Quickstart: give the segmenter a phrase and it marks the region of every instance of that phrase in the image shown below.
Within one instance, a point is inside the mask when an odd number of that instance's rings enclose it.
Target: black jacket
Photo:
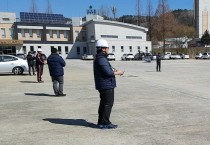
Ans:
[[[27,58],[28,65],[31,65],[29,66],[34,65],[34,63],[35,57],[30,54],[28,54],[26,58]]]
[[[95,86],[97,90],[101,90],[112,89],[116,87],[116,82],[114,72],[108,60],[106,55],[102,53],[98,54],[96,54],[93,66],[94,70],[94,72]]]

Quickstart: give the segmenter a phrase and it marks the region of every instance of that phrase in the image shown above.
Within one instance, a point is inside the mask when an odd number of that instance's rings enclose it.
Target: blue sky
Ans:
[[[86,10],[90,7],[88,6],[92,5],[94,9],[98,9],[103,6],[108,8],[114,6],[118,9],[117,10],[116,17],[119,17],[123,15],[135,15],[136,13],[136,1],[138,0],[50,0],[53,13],[59,14],[63,14],[66,17],[84,17],[86,14]],[[0,0],[0,12],[14,12],[18,15],[16,16],[19,17],[19,13],[22,12],[29,12],[30,10],[31,4],[31,0]],[[169,5],[171,10],[176,9],[193,9],[193,0],[168,0]],[[47,2],[47,0],[36,0],[36,2],[37,8],[40,13],[46,12]],[[157,4],[159,0],[151,0],[152,2],[153,8],[156,9],[157,5]],[[143,9],[145,12],[147,0],[141,0]]]

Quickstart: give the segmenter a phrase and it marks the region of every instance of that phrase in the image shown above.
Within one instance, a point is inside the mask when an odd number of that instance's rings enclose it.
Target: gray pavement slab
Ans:
[[[36,83],[36,76],[29,76],[26,74],[19,76],[0,74],[0,145],[210,145],[210,97],[209,93],[210,83],[210,60],[166,60],[162,61],[162,72],[155,72],[155,61],[148,63],[140,61],[113,61],[111,63],[115,68],[125,70],[124,76],[117,76],[117,87],[115,90],[115,102],[111,116],[111,121],[120,126],[116,129],[112,130],[101,130],[96,128],[97,118],[97,113],[99,102],[99,95],[94,86],[92,61],[72,60],[66,60],[67,65],[65,69],[64,83],[64,92],[68,95],[64,97],[54,97],[53,93],[52,84],[46,64],[43,76],[44,83]]]

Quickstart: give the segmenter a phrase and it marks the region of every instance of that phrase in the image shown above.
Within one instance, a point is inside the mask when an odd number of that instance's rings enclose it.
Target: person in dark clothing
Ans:
[[[109,50],[109,47],[107,41],[102,39],[99,39],[96,43],[97,53],[95,57],[94,63],[93,64],[94,72],[95,86],[97,91],[98,89],[100,96],[100,103],[98,111],[98,127],[102,129],[112,129],[117,128],[117,125],[112,124],[110,120],[109,120],[111,113],[112,107],[114,103],[114,89],[116,86],[115,74],[116,75],[123,75],[124,73],[123,71],[114,69],[113,68],[110,64],[107,58]]]
[[[34,62],[35,58],[36,57],[32,56],[31,52],[28,52],[28,54],[26,58],[27,58],[27,60],[29,68],[29,75],[31,75],[31,68],[33,72],[33,75],[37,75],[35,73]]]
[[[44,65],[45,64],[47,63],[42,59],[42,49],[38,48],[37,52],[38,52],[36,56],[36,61],[37,75],[37,79],[38,83],[43,83],[44,81],[43,82],[42,77]]]
[[[161,72],[161,56],[159,52],[158,55],[156,57],[156,71],[159,72],[157,71]]]
[[[51,51],[51,55],[47,58],[47,62],[49,69],[50,75],[52,79],[54,92],[56,96],[66,96],[66,94],[63,94],[63,90],[64,78],[63,80],[64,71],[63,66],[64,68],[66,64],[62,57],[57,54],[57,50],[56,48],[52,48]]]

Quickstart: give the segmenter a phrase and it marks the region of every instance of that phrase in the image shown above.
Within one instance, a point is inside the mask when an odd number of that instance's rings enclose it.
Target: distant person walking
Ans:
[[[53,89],[56,96],[66,96],[66,94],[63,94],[63,89],[64,79],[63,75],[64,77],[64,71],[63,66],[64,68],[66,64],[63,58],[57,54],[57,50],[56,48],[52,48],[51,50],[51,54],[47,59],[47,61],[49,69],[50,74],[53,84]]]
[[[156,57],[156,71],[159,72],[157,71],[161,72],[161,56],[159,52],[158,55]]]
[[[107,58],[109,50],[108,42],[106,40],[100,39],[96,42],[97,53],[95,57],[94,63],[93,66],[94,70],[94,74],[95,84],[96,90],[98,90],[100,94],[100,103],[98,111],[98,127],[102,129],[113,129],[119,127],[116,125],[112,124],[109,118],[110,118],[111,112],[114,102],[114,89],[116,86],[115,74],[116,75],[123,75],[124,73],[123,71],[114,69],[113,68],[109,62]]]
[[[28,52],[28,55],[26,56],[29,68],[29,75],[32,75],[31,73],[31,69],[33,71],[33,75],[35,75],[36,75],[35,72],[34,64],[34,60],[37,59],[33,56],[32,56],[31,52]]]
[[[36,61],[37,75],[37,79],[38,83],[43,83],[44,81],[43,82],[42,77],[44,65],[45,64],[47,63],[42,59],[42,49],[38,48],[37,52],[38,52],[36,56]]]

